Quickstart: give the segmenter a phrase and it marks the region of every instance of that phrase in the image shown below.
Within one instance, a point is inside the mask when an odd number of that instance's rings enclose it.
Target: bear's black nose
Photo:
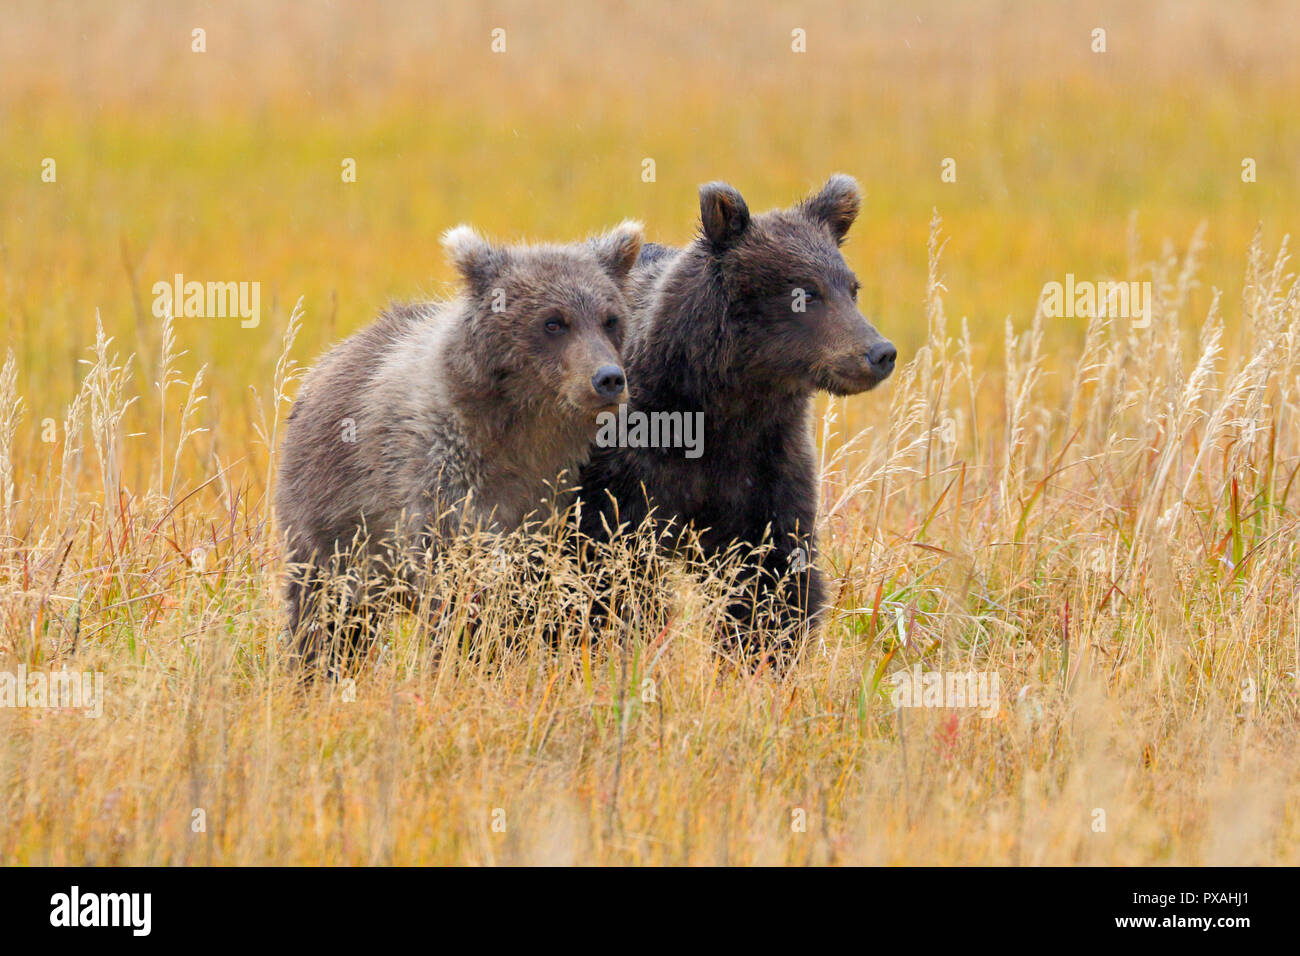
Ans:
[[[599,368],[593,376],[591,382],[595,391],[600,398],[608,400],[617,399],[622,393],[626,383],[624,374],[621,368],[611,365],[607,365]]]
[[[881,378],[888,376],[894,368],[897,356],[897,349],[889,342],[885,341],[875,344],[868,349],[865,357],[873,373]]]

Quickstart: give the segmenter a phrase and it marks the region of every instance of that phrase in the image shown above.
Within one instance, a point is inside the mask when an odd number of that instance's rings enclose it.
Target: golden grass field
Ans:
[[[0,706],[0,861],[9,864],[1104,864],[1300,864],[1300,295],[1285,242],[1300,209],[1300,12],[1280,3],[981,3],[571,4],[6,3],[0,5],[0,307],[0,670],[101,672],[104,713]],[[273,455],[299,374],[325,346],[367,323],[388,300],[445,294],[452,278],[436,237],[462,220],[498,237],[573,239],[635,216],[658,241],[685,242],[696,228],[698,183],[725,177],[759,210],[791,203],[837,170],[857,176],[867,200],[844,252],[863,282],[862,308],[900,348],[900,369],[880,391],[823,404],[822,564],[837,600],[829,626],[783,674],[737,667],[716,651],[713,585],[679,574],[666,628],[557,652],[526,632],[505,652],[465,654],[457,623],[396,619],[353,686],[298,687],[281,637],[283,557],[269,506]],[[1039,291],[1066,276],[1153,282],[1152,322],[1044,316]],[[997,712],[892,707],[889,674],[916,665],[999,675]],[[262,321],[153,317],[151,287],[173,277],[261,283]],[[453,593],[483,586],[469,561],[442,582]],[[488,624],[518,597],[499,586],[482,599]],[[807,30],[807,53],[791,52],[791,29]],[[506,29],[506,53],[490,52],[492,28]],[[1093,28],[1107,29],[1107,52],[1090,51]],[[206,53],[191,52],[193,28],[206,29]],[[940,181],[943,159],[955,159],[957,182]]]

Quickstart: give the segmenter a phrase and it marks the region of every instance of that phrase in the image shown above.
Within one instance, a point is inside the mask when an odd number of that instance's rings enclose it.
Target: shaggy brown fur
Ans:
[[[551,487],[565,471],[573,478],[588,454],[598,412],[616,405],[626,395],[620,355],[628,311],[621,289],[643,243],[640,224],[626,223],[605,235],[582,244],[523,247],[492,246],[465,226],[448,232],[443,241],[466,286],[463,295],[450,301],[396,307],[328,353],[306,381],[292,409],[283,448],[276,506],[295,568],[289,585],[290,623],[304,657],[312,662],[328,642],[347,652],[369,632],[356,611],[374,595],[434,556],[441,541],[468,529],[511,532],[540,511]],[[322,608],[323,582],[342,573],[353,580],[340,600],[350,606],[341,642],[325,622],[339,619],[339,608]]]
[[[752,217],[739,192],[722,182],[700,188],[701,235],[682,250],[647,244],[632,275],[629,299],[636,315],[625,351],[632,411],[704,413],[703,457],[690,458],[673,448],[598,448],[582,474],[582,532],[598,542],[651,518],[670,543],[680,547],[685,529],[695,530],[706,561],[717,562],[733,547],[749,554],[741,574],[747,591],[730,606],[731,633],[749,651],[790,644],[824,603],[824,589],[813,565],[817,493],[811,398],[818,389],[845,396],[870,389],[891,374],[897,352],[856,309],[857,281],[838,249],[860,208],[859,190],[853,178],[837,174],[816,195],[793,207]]]

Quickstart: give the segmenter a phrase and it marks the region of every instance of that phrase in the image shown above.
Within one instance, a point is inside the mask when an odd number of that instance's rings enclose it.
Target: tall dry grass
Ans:
[[[67,409],[59,466],[18,485],[10,449],[23,411],[11,359],[0,374],[0,486],[4,492],[0,661],[5,669],[101,671],[107,680],[104,715],[0,707],[0,858],[9,863],[1260,863],[1300,861],[1300,759],[1295,748],[1300,668],[1300,565],[1296,476],[1300,463],[1300,290],[1282,247],[1250,244],[1240,305],[1212,293],[1208,314],[1188,315],[1201,240],[1144,257],[1134,241],[1128,275],[1153,282],[1151,325],[1095,318],[1067,356],[1046,351],[1044,311],[1006,323],[1002,366],[977,365],[968,321],[950,316],[939,218],[929,225],[925,339],[884,391],[823,406],[821,556],[835,596],[831,622],[785,672],[737,667],[717,645],[720,583],[670,567],[667,622],[555,650],[544,640],[548,622],[581,623],[583,574],[545,539],[510,542],[543,555],[554,578],[526,596],[482,549],[440,566],[434,592],[472,600],[481,619],[473,642],[464,599],[446,616],[394,615],[355,681],[301,688],[290,666],[278,593],[284,564],[268,504],[274,463],[223,454],[222,429],[251,429],[272,447],[294,382],[296,332],[322,303],[272,316],[282,353],[265,391],[214,421],[211,444],[195,443],[204,374],[182,382],[174,366],[184,342],[165,321],[157,356],[122,356],[101,325]],[[997,712],[893,708],[888,675],[920,661],[927,669],[990,671],[1001,680]],[[127,435],[128,408],[150,386],[159,397],[157,430]],[[614,574],[645,607],[651,598],[626,554]],[[146,387],[129,371],[142,359],[154,370]],[[1240,334],[1227,342],[1223,315],[1232,311]]]

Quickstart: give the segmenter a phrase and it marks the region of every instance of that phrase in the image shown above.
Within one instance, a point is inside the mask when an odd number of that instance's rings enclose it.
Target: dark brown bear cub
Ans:
[[[629,310],[621,290],[643,243],[640,224],[626,223],[605,235],[578,245],[493,246],[465,226],[449,231],[443,241],[466,286],[455,300],[397,307],[329,352],[306,381],[293,407],[282,449],[277,508],[293,565],[289,593],[291,628],[308,663],[326,647],[347,656],[370,634],[357,609],[397,581],[419,588],[418,574],[449,536],[473,529],[510,532],[535,515],[563,472],[574,478],[588,454],[600,411],[616,406],[626,394],[620,354]],[[341,575],[349,581],[332,605],[322,599]]]
[[[735,547],[749,554],[740,577],[746,589],[729,607],[730,632],[746,651],[768,653],[793,644],[824,604],[824,589],[814,565],[817,484],[811,401],[817,390],[846,396],[871,389],[892,372],[897,352],[857,310],[858,283],[838,249],[860,209],[860,192],[853,178],[837,174],[815,195],[792,208],[751,216],[742,195],[723,182],[700,188],[702,234],[684,249],[646,245],[632,274],[628,294],[635,314],[624,353],[630,392],[628,414],[703,413],[704,452],[691,457],[672,447],[598,447],[582,473],[580,530],[597,542],[649,520],[672,547],[680,547],[687,527],[696,533],[706,561],[716,562]]]

